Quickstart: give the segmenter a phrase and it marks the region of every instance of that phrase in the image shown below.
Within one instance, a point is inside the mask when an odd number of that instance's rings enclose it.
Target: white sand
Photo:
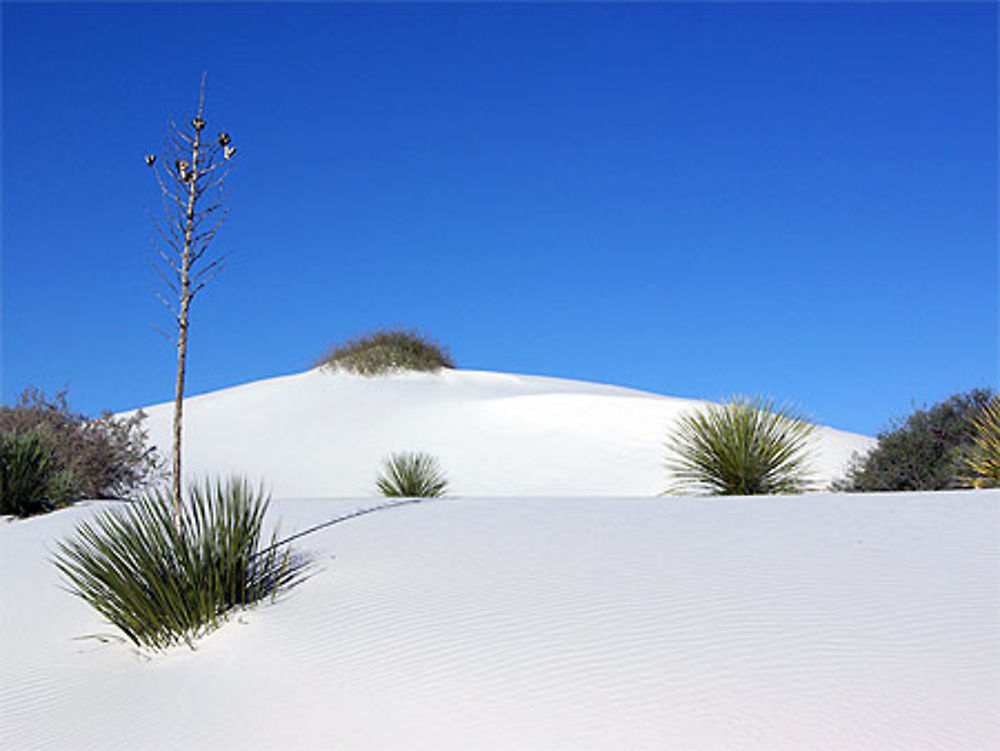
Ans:
[[[678,414],[706,404],[617,387],[569,380],[474,371],[458,371],[371,378],[315,370],[257,382],[196,397],[185,401],[185,474],[214,475],[237,472],[265,480],[277,497],[356,497],[373,495],[375,478],[383,456],[393,451],[418,450],[438,455],[456,494],[466,497],[553,496],[652,496],[667,487],[664,441]],[[823,427],[818,438],[815,466],[819,488],[840,476],[852,453],[869,449],[872,439]],[[172,445],[172,403],[148,407],[150,438],[167,453]]]
[[[277,496],[271,515],[290,534],[379,502],[369,496],[379,458],[388,450],[419,449],[439,454],[460,497],[385,509],[309,533],[296,544],[314,560],[312,576],[277,602],[244,613],[197,645],[148,657],[123,643],[89,606],[62,590],[50,554],[79,521],[112,503],[94,503],[24,521],[0,521],[0,748],[109,751],[263,749],[654,749],[982,751],[1000,749],[1000,493],[992,491],[883,495],[702,499],[654,497],[664,486],[662,437],[675,415],[697,403],[604,386],[551,379],[464,372],[370,380],[311,372],[201,396],[188,402],[188,468],[201,473],[237,470],[270,480]],[[825,429],[820,441],[819,473],[827,479],[840,472],[852,449],[870,446],[870,439]],[[154,438],[168,447],[168,407],[150,409]],[[355,500],[292,497],[356,495]]]
[[[686,749],[986,750],[1000,748],[1000,593],[998,587],[1000,492],[972,491],[948,493],[711,499],[451,499],[387,509],[308,534],[298,544],[316,560],[312,576],[277,603],[252,609],[199,643],[196,653],[183,647],[148,659],[123,644],[79,637],[112,633],[87,606],[61,590],[48,553],[96,504],[0,526],[2,677],[0,681],[0,747],[7,749]],[[277,500],[273,509],[286,531],[301,530],[355,508],[351,501]]]

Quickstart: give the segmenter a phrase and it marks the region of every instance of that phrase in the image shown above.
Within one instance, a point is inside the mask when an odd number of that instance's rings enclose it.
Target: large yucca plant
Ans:
[[[809,489],[809,449],[816,427],[785,406],[776,407],[772,399],[737,397],[722,405],[713,405],[680,417],[667,443],[670,454],[666,465],[675,478],[668,492],[719,495],[746,495],[799,493]]]
[[[234,478],[226,483],[218,482],[192,487],[177,524],[170,492],[160,491],[132,504],[98,514],[92,522],[83,522],[77,527],[75,537],[59,544],[55,562],[70,585],[70,591],[84,599],[137,645],[159,650],[185,641],[190,646],[194,639],[219,626],[234,608],[245,607],[279,591],[293,581],[299,570],[292,562],[288,547],[279,545],[273,535],[268,546],[261,546],[262,525],[269,501],[263,490],[252,488],[244,479]]]
[[[975,431],[974,445],[967,460],[968,467],[974,476],[969,483],[976,487],[994,488],[1000,486],[1000,396],[994,395],[973,420],[972,424]]]
[[[416,452],[393,453],[384,460],[382,469],[376,481],[377,490],[383,495],[389,497],[403,497],[414,498],[442,496],[447,491],[448,482],[436,458],[428,454]]]

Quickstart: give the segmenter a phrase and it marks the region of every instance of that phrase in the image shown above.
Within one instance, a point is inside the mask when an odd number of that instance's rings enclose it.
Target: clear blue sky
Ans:
[[[415,326],[449,346],[460,367],[557,376],[625,385],[676,396],[718,398],[734,393],[764,393],[792,401],[822,423],[869,434],[918,405],[998,380],[998,21],[995,3],[709,4],[295,4],[3,4],[3,396],[7,402],[26,386],[69,390],[71,405],[85,412],[126,409],[172,399],[175,349],[154,330],[170,322],[154,295],[159,281],[145,262],[153,232],[145,211],[158,211],[158,192],[142,156],[161,147],[168,116],[190,118],[202,69],[208,71],[208,128],[228,128],[240,153],[231,177],[231,215],[214,248],[233,252],[228,269],[194,302],[189,395],[304,369],[328,344],[381,325]]]

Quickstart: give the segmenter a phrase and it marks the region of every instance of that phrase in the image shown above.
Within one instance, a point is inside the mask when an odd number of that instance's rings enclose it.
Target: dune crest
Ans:
[[[667,487],[664,442],[669,428],[680,413],[706,404],[621,387],[562,379],[465,370],[364,377],[315,369],[303,373],[264,380],[189,398],[185,405],[185,469],[189,475],[241,473],[265,480],[277,497],[352,497],[372,495],[378,464],[388,452],[417,450],[435,454],[449,475],[452,494],[468,497],[533,496],[653,496]],[[819,434],[815,473],[821,488],[841,474],[854,451],[866,451],[873,443],[871,438],[823,427]],[[151,439],[156,446],[170,450],[170,404],[146,408]]]

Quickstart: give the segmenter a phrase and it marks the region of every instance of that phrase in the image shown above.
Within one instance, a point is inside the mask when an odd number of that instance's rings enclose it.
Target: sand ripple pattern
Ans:
[[[444,500],[399,506],[321,528],[296,541],[314,560],[312,576],[276,605],[255,609],[203,641],[196,654],[184,649],[145,659],[118,644],[72,641],[83,633],[107,630],[44,573],[40,545],[21,529],[1,528],[4,672],[0,689],[0,744],[3,748],[80,749],[769,749],[977,750],[1000,749],[1000,701],[1000,492],[742,499],[644,499]],[[274,503],[286,529],[301,530],[350,512],[357,504],[311,500]],[[40,592],[21,584],[36,577]],[[35,527],[53,535],[58,524]]]

